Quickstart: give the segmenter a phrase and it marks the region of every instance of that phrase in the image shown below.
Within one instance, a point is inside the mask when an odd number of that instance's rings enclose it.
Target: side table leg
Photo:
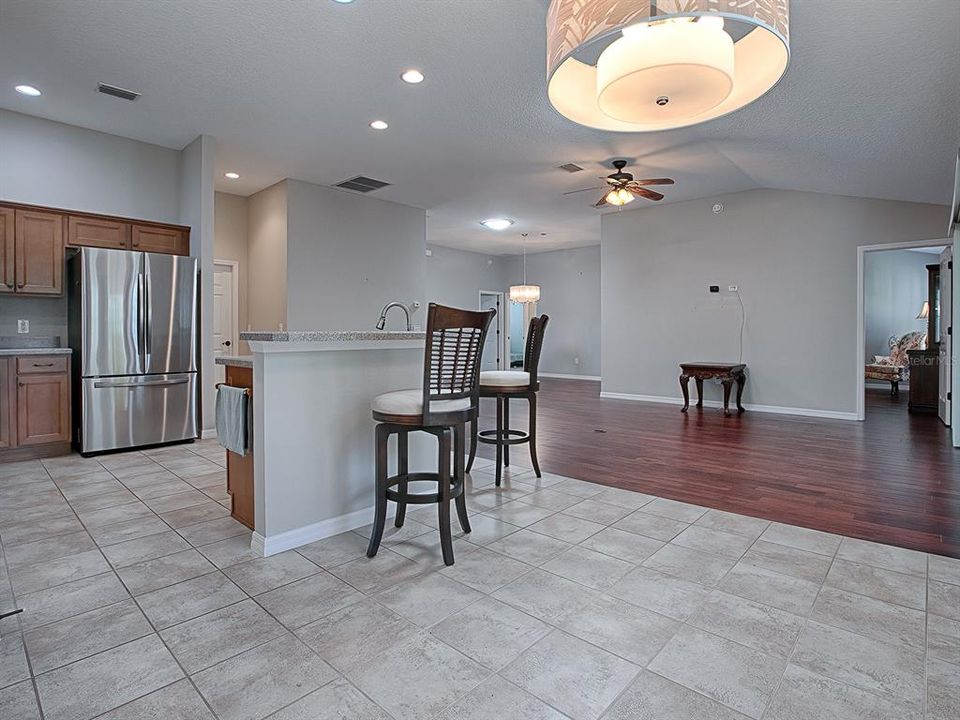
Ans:
[[[730,416],[729,403],[733,381],[733,378],[722,379],[724,400],[723,399],[724,413],[726,416]]]
[[[684,400],[684,403],[681,412],[686,413],[689,407],[689,390],[688,386],[689,382],[689,376],[685,374],[681,374],[679,379]]]
[[[736,382],[737,380],[737,389],[736,402],[738,413],[742,413],[746,411],[742,404],[742,396],[746,380],[745,373],[741,372],[737,374]]]
[[[701,409],[703,406],[703,379],[698,377],[699,378],[695,378],[695,382],[697,390],[698,397],[696,407]]]

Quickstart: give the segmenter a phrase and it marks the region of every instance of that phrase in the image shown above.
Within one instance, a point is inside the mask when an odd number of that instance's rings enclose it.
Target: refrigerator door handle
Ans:
[[[152,332],[152,311],[150,303],[151,284],[149,271],[144,273],[145,283],[145,291],[144,295],[145,303],[145,341],[144,345],[147,365],[150,359],[152,344],[151,338]]]
[[[188,383],[191,378],[184,377],[182,378],[168,379],[140,382],[118,381],[96,381],[93,386],[98,389],[109,388],[138,388],[179,385]]]
[[[141,355],[140,371],[144,373],[146,365],[145,360],[143,357],[146,353],[145,344],[145,276],[141,271],[137,277],[137,333],[136,342],[138,355]]]

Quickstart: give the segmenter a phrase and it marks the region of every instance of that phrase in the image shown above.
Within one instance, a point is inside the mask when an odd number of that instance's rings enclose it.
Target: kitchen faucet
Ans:
[[[387,312],[394,307],[398,307],[402,309],[406,317],[406,331],[412,331],[413,329],[410,312],[406,305],[397,301],[392,301],[385,305],[381,312],[381,314],[376,326],[376,330],[383,330],[385,326]]]

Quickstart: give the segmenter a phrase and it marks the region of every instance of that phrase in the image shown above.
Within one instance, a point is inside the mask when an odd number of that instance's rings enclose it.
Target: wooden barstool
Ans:
[[[487,329],[496,311],[477,312],[431,304],[428,310],[422,388],[385,393],[374,398],[371,407],[376,426],[376,503],[375,518],[367,552],[368,557],[376,556],[384,530],[388,499],[397,503],[395,527],[403,527],[407,504],[438,503],[440,539],[444,564],[454,564],[450,518],[450,499],[454,498],[461,527],[465,533],[471,532],[464,494],[465,423],[476,420],[479,408],[479,377],[480,359]],[[408,467],[408,434],[417,431],[427,432],[439,438],[438,473],[410,473]],[[391,434],[398,434],[398,474],[388,477],[388,441]],[[437,493],[410,493],[407,488],[410,481],[426,481],[439,483]],[[454,468],[451,475],[450,451],[454,454]]]
[[[533,468],[537,477],[541,477],[536,448],[537,393],[539,389],[538,370],[544,332],[549,318],[546,314],[531,319],[526,340],[522,371],[485,371],[480,373],[480,397],[496,398],[497,407],[496,429],[479,431],[476,419],[472,425],[470,457],[465,471],[470,472],[475,459],[478,442],[496,445],[496,485],[501,486],[502,466],[509,466],[509,449],[511,445],[528,443]],[[511,398],[526,398],[529,403],[529,420],[527,432],[510,428],[509,413],[509,402]]]

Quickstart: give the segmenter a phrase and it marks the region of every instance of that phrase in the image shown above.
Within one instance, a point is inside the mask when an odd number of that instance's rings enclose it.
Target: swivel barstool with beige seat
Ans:
[[[368,557],[376,556],[384,530],[388,499],[397,503],[395,527],[403,527],[407,504],[438,503],[441,546],[444,564],[454,564],[450,518],[450,500],[454,498],[461,527],[466,534],[471,531],[464,497],[465,423],[476,420],[479,408],[480,360],[487,329],[496,311],[476,312],[431,304],[428,310],[422,388],[397,391],[378,395],[371,403],[373,418],[379,423],[376,427],[376,503],[375,518],[367,552]],[[417,431],[427,432],[439,438],[438,473],[410,473],[408,467],[408,434]],[[388,441],[391,434],[397,434],[397,475],[388,476]],[[410,481],[427,481],[439,483],[437,493],[412,493],[407,490]],[[453,471],[451,475],[451,450],[453,454]]]
[[[472,426],[470,457],[465,471],[470,472],[476,455],[478,441],[496,445],[496,485],[501,486],[502,466],[509,466],[509,449],[511,445],[528,443],[531,460],[536,476],[541,477],[536,448],[536,437],[537,393],[539,389],[538,370],[544,333],[549,317],[545,314],[531,319],[525,345],[523,370],[487,371],[480,372],[480,397],[496,398],[496,429],[478,431],[476,420]],[[511,398],[527,399],[529,403],[529,423],[527,432],[510,428],[509,405]]]

